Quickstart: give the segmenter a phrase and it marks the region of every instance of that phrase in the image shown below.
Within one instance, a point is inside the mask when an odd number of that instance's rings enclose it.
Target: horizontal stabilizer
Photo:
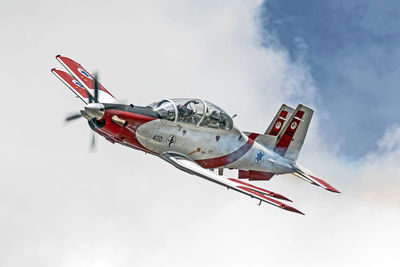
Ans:
[[[311,174],[311,172],[302,168],[298,168],[298,166],[296,166],[296,172],[292,173],[294,175],[308,182],[318,186],[322,187],[327,190],[336,193],[340,193],[340,191],[339,191],[325,181],[321,179],[314,176],[314,174]]]

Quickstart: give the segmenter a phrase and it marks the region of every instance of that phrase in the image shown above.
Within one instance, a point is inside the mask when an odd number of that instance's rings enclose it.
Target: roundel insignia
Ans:
[[[81,74],[90,79],[92,79],[92,77],[84,70],[80,68],[78,68],[78,70]]]
[[[170,135],[169,137],[168,135],[167,142],[168,146],[171,147],[175,144],[176,140],[176,136],[174,135]]]
[[[295,129],[297,126],[297,122],[293,122],[291,125],[291,129]]]
[[[255,163],[256,162],[258,164],[262,162],[263,161],[264,153],[262,150],[259,150],[256,155]]]
[[[275,126],[276,129],[280,129],[281,126],[281,122],[278,121]]]
[[[82,84],[75,80],[73,80],[73,83],[79,87],[81,88],[85,88],[82,86]]]

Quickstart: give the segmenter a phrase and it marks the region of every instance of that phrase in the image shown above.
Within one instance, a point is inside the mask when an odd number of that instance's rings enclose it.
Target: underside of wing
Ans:
[[[257,199],[261,202],[264,202],[280,208],[284,209],[288,211],[304,214],[298,210],[290,206],[280,202],[275,199],[290,201],[289,199],[281,195],[267,190],[244,182],[239,180],[223,176],[218,175],[209,170],[205,169],[189,158],[183,155],[175,153],[169,152],[163,154],[162,158],[181,170],[193,175],[195,175],[215,183],[249,196]]]
[[[72,91],[76,94],[76,96],[80,98],[85,104],[88,104],[88,91],[84,88],[82,84],[80,83],[69,74],[63,71],[55,69],[52,69],[51,72],[60,80]]]
[[[98,94],[99,102],[104,103],[113,103],[117,102],[114,96],[107,90],[97,81],[95,79],[83,66],[71,59],[57,54],[56,58],[65,68],[73,77],[76,80],[90,93],[94,96],[94,86],[96,82],[98,89]]]

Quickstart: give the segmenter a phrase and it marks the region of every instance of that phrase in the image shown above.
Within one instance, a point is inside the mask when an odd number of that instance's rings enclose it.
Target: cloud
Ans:
[[[359,171],[361,185],[360,186],[360,192],[362,196],[372,201],[382,201],[388,204],[394,205],[398,209],[400,209],[400,198],[398,193],[398,189],[400,185],[400,168],[398,163],[400,159],[400,128],[395,126],[387,129],[383,137],[378,141],[378,150],[372,152],[367,155],[363,164]]]

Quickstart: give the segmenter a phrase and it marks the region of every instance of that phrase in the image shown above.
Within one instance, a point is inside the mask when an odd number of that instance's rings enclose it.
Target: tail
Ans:
[[[316,177],[313,173],[296,162],[293,166],[294,170],[292,174],[312,184],[322,187],[327,190],[336,193],[340,193],[337,189],[332,186],[325,181],[321,179]]]
[[[277,136],[284,127],[288,119],[293,113],[294,109],[284,104],[282,104],[282,105],[269,126],[265,133],[266,135]]]
[[[311,119],[314,111],[300,103],[292,114],[285,125],[282,130],[279,134],[274,148],[274,152],[291,160],[296,161],[298,157],[306,136]]]

